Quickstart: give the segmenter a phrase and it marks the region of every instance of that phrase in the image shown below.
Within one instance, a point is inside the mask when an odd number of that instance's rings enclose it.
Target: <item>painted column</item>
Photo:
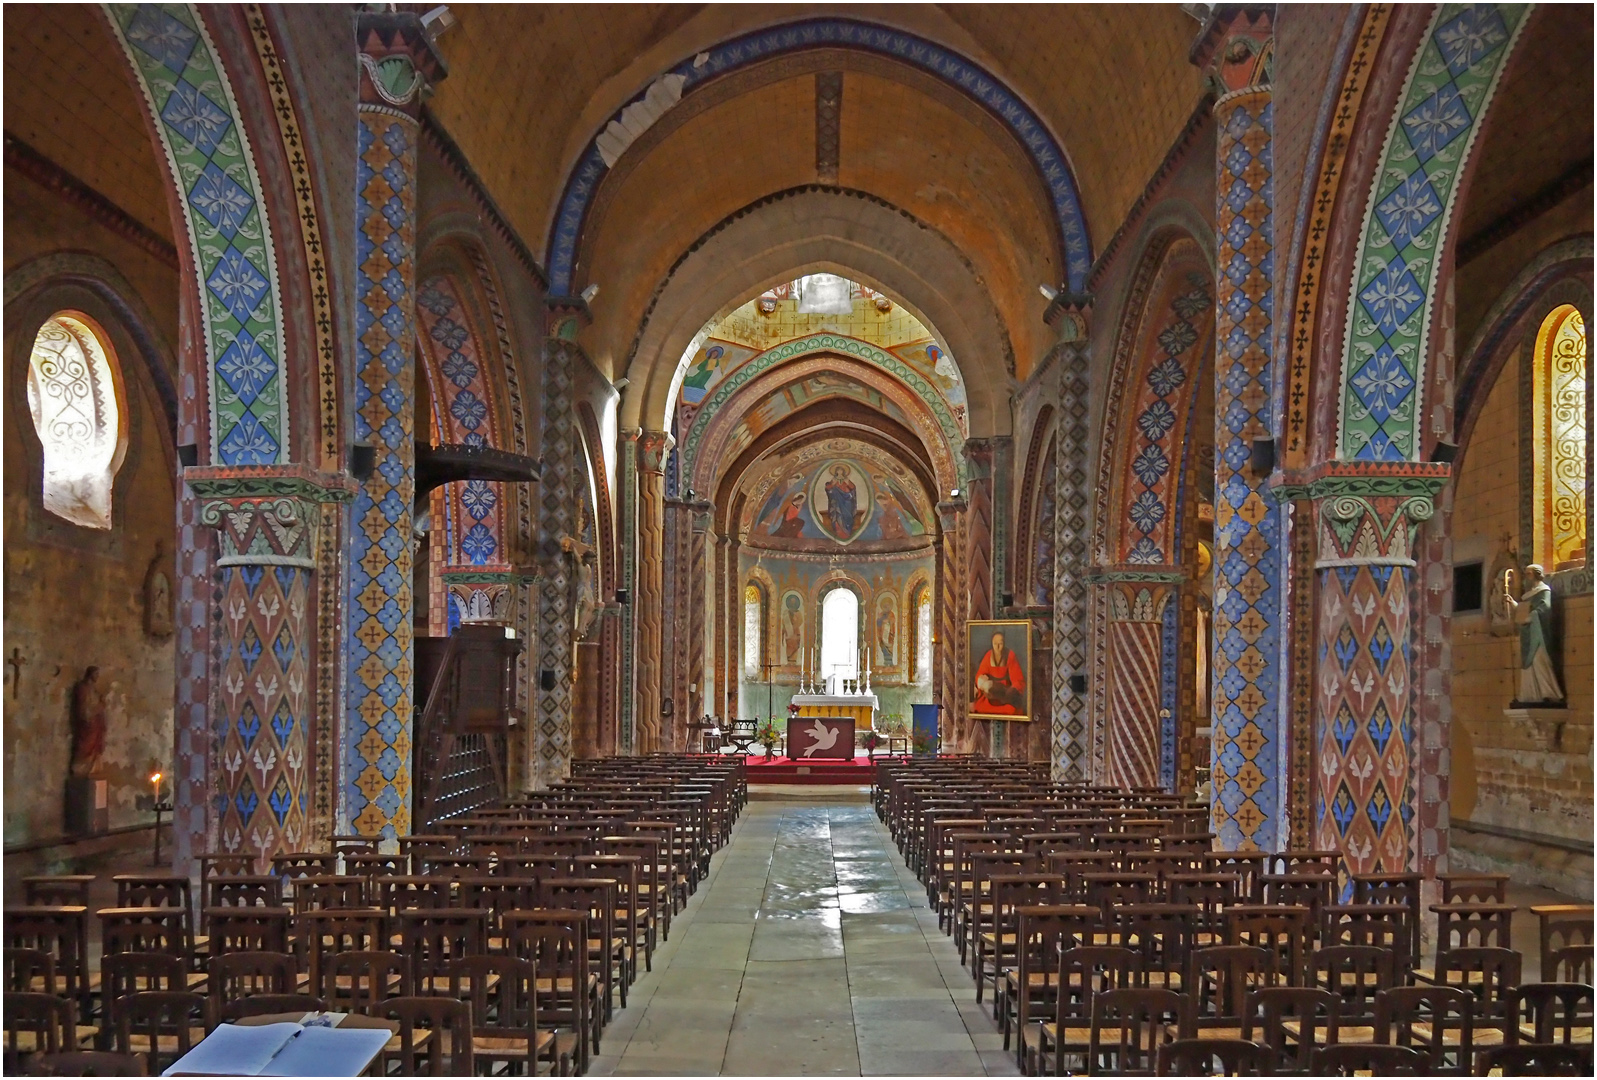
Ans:
[[[1086,344],[1088,298],[1077,298],[1062,312],[1061,335],[1065,340],[1059,357],[1058,426],[1055,455],[1056,489],[1054,528],[1052,772],[1054,780],[1082,784],[1091,778],[1091,734],[1086,682],[1088,675],[1088,587],[1084,577],[1087,565],[1089,528],[1088,433],[1089,393],[1087,377],[1089,356]]]
[[[708,698],[705,709],[713,716],[730,717],[735,713],[737,683],[729,674],[728,660],[727,620],[725,612],[725,599],[729,580],[737,580],[736,572],[728,576],[728,565],[736,566],[735,542],[727,536],[718,536],[715,541],[714,579],[707,617],[714,628],[714,676],[716,689],[714,695]]]
[[[685,707],[679,706],[672,746],[678,752],[686,749],[685,724],[695,722],[707,711],[708,694],[706,660],[706,638],[711,616],[707,559],[714,509],[712,504],[703,501],[692,504],[692,528],[689,540],[688,567],[688,589],[685,595],[687,635],[687,682],[689,687]]]
[[[358,16],[360,76],[356,210],[355,442],[375,448],[375,469],[355,494],[349,540],[348,669],[349,716],[344,741],[343,831],[391,838],[411,831],[413,730],[413,598],[412,580],[414,460],[415,211],[419,108],[426,85],[443,77],[443,68],[417,15],[410,13],[369,13]]]
[[[1268,488],[1269,470],[1257,471],[1251,465],[1252,441],[1271,437],[1274,253],[1272,135],[1273,6],[1243,8],[1228,5],[1215,8],[1200,56],[1216,86],[1217,214],[1214,585],[1211,712],[1212,823],[1221,850],[1280,850],[1287,840],[1283,816],[1287,770],[1283,633],[1287,535],[1280,503]]]
[[[215,812],[211,851],[254,854],[258,872],[265,872],[273,855],[308,847],[313,785],[326,782],[313,776],[312,754],[319,729],[336,723],[335,715],[319,715],[313,707],[314,624],[324,504],[348,501],[354,486],[346,478],[293,467],[212,467],[189,468],[184,475],[199,504],[199,523],[217,530],[216,593],[219,607],[212,613],[213,641],[219,646],[213,659],[211,792]]]
[[[964,448],[968,469],[966,527],[963,553],[965,560],[965,621],[993,618],[995,597],[994,524],[997,449],[995,439],[967,439]],[[966,717],[968,749],[1002,758],[1007,725],[1002,722],[974,720]],[[964,634],[959,637],[959,658],[965,658]],[[962,679],[958,684],[963,700],[964,686]]]
[[[1175,612],[1176,575],[1138,576],[1117,574],[1105,593],[1108,606],[1107,636],[1109,693],[1106,717],[1105,782],[1127,788],[1166,787],[1162,780],[1167,716],[1162,715],[1166,626]]]
[[[538,626],[538,672],[533,691],[533,786],[540,789],[567,776],[572,755],[573,567],[567,550],[577,529],[578,488],[584,461],[573,408],[574,369],[578,350],[572,339],[579,329],[581,311],[552,299],[549,306],[542,389],[543,427],[541,449],[544,465],[539,486],[537,561],[540,576],[537,588]],[[553,685],[545,690],[542,672],[553,673]]]
[[[648,754],[661,750],[662,656],[663,639],[664,483],[665,460],[672,444],[671,436],[662,431],[644,431],[638,441],[637,473],[638,493],[638,586],[635,600],[638,624],[637,642],[638,660],[636,691],[637,754]]]
[[[965,652],[967,581],[964,559],[966,503],[963,499],[940,501],[936,507],[940,528],[936,568],[938,600],[937,632],[934,653],[935,700],[941,704],[940,729],[943,750],[952,753],[967,753],[973,751],[972,734],[968,729],[965,686]]]
[[[1409,871],[1415,867],[1415,771],[1413,765],[1417,665],[1415,655],[1412,586],[1421,525],[1434,514],[1434,498],[1450,473],[1447,464],[1369,465],[1332,463],[1318,470],[1306,493],[1313,501],[1318,544],[1316,626],[1318,665],[1315,698],[1318,767],[1314,847],[1340,852],[1344,895],[1351,874]]]

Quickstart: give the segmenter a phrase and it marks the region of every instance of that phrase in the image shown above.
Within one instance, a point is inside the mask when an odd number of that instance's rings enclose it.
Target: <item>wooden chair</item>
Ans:
[[[125,952],[152,952],[163,953],[179,958],[188,974],[189,990],[204,990],[205,974],[193,970],[192,938],[188,929],[190,922],[187,910],[173,907],[150,906],[101,909],[97,914],[101,927],[102,956]]]
[[[246,951],[218,954],[210,958],[208,987],[213,1019],[230,1020],[229,1008],[237,1002],[265,994],[277,995],[294,993],[298,985],[298,962],[295,956],[287,952]]]
[[[394,924],[407,966],[408,985],[411,993],[426,994],[437,992],[446,985],[445,970],[453,962],[485,952],[492,911],[485,908],[405,909],[395,917]]]
[[[114,1050],[119,1053],[143,1055],[150,1074],[158,1075],[203,1039],[209,1028],[205,997],[198,993],[183,991],[144,991],[112,999],[109,1010],[110,1024],[115,1034]]]
[[[1191,948],[1191,934],[1198,915],[1198,910],[1181,905],[1156,904],[1128,904],[1113,910],[1114,918],[1105,920],[1119,931],[1122,943],[1139,954],[1139,984],[1145,986],[1185,992]]]
[[[1511,1022],[1507,1030],[1507,1044],[1522,1042],[1542,1044],[1554,1043],[1591,1045],[1593,1040],[1593,1018],[1597,992],[1590,984],[1540,982],[1521,985],[1509,992],[1508,1005]]]
[[[1364,1043],[1342,1043],[1317,1049],[1313,1056],[1315,1074],[1325,1076],[1411,1076],[1424,1074],[1426,1058],[1412,1047]]]
[[[397,1047],[392,1043],[383,1052],[384,1064],[397,1064],[397,1075],[408,1076],[473,1075],[474,1067],[472,1009],[468,1002],[440,996],[401,996],[382,1001],[379,1016],[398,1022]]]
[[[22,878],[24,902],[26,906],[56,906],[60,905],[89,907],[91,891],[96,875],[36,875]]]
[[[1395,957],[1392,950],[1371,946],[1332,946],[1314,951],[1310,959],[1310,969],[1316,986],[1340,997],[1338,1039],[1343,1043],[1364,1043],[1377,1041],[1376,1022],[1376,1004],[1379,993],[1395,986]]]
[[[1473,1016],[1474,998],[1466,991],[1455,987],[1420,986],[1416,987],[1393,987],[1377,995],[1376,1020],[1376,1041],[1415,1048],[1427,1056],[1426,1070],[1431,1075],[1471,1075],[1474,1057]]]
[[[1194,1038],[1178,1040],[1159,1046],[1156,1059],[1156,1076],[1257,1076],[1263,1074],[1269,1058],[1268,1050],[1252,1042],[1233,1038]]]
[[[349,952],[385,951],[388,943],[385,931],[387,919],[381,909],[323,909],[309,912],[295,922],[299,932],[299,949],[303,960],[302,985],[319,989],[324,986],[324,961],[328,956]],[[336,1000],[337,995],[322,994],[329,1001]]]
[[[1021,907],[1018,912],[1018,935],[1015,969],[1006,972],[1000,986],[1001,999],[998,1003],[1005,1049],[1009,1048],[1012,1031],[1025,1031],[1035,1019],[1046,1017],[1052,1009],[1058,985],[1058,957],[1066,950],[1089,938],[1099,919],[1098,909],[1080,905],[1044,905]],[[1016,1039],[1017,1064],[1025,1066],[1025,1045],[1022,1039]]]
[[[508,1074],[537,1075],[539,1063],[549,1063],[551,1074],[568,1075],[576,1049],[576,1036],[538,1027],[536,966],[532,962],[505,955],[478,955],[455,961],[447,970],[448,996],[470,1002],[472,1018],[472,1047],[475,1060],[492,1068],[502,1062]]]
[[[1122,1075],[1149,1075],[1154,1074],[1158,1049],[1168,1043],[1192,1037],[1189,998],[1172,990],[1155,988],[1108,989],[1094,995],[1089,1033],[1088,1068],[1089,1073]]]
[[[1400,976],[1404,977],[1421,963],[1420,928],[1423,913],[1421,887],[1423,876],[1416,873],[1387,873],[1382,874],[1355,875],[1353,879],[1354,891],[1352,899],[1354,905],[1378,905],[1397,908],[1403,913],[1401,921],[1406,933],[1406,952],[1400,954]],[[1350,944],[1365,943],[1350,940]],[[1335,944],[1321,940],[1323,944]]]
[[[146,1075],[144,1062],[139,1056],[105,1051],[78,1050],[74,1051],[31,1056],[27,1064],[27,1074],[33,1076],[112,1077],[136,1077]]]
[[[369,851],[364,852],[343,852],[344,871],[345,875],[372,878],[384,876],[408,875],[410,871],[410,861],[408,856],[399,854],[388,855]]]
[[[586,910],[571,909],[513,912],[504,916],[508,954],[535,964],[538,978],[537,1002],[540,1022],[574,1033],[577,1039],[576,1072],[586,1073],[592,1053],[598,1053],[597,1019],[601,981],[590,969],[587,942],[590,934]]]
[[[15,1076],[27,1054],[54,1054],[76,1049],[76,1015],[73,1002],[47,993],[6,991],[3,996],[5,1040],[4,1064],[6,1074]]]
[[[272,870],[275,875],[296,884],[301,880],[308,877],[333,875],[337,873],[338,855],[332,852],[297,852],[279,854],[271,859]]]
[[[111,1000],[133,993],[147,991],[180,991],[188,989],[188,974],[179,958],[164,953],[142,952],[119,952],[105,955],[102,960],[101,979],[101,992],[104,1000]]]
[[[1478,872],[1462,872],[1436,875],[1441,887],[1441,902],[1445,904],[1464,903],[1506,903],[1506,890],[1510,875]]]
[[[1312,915],[1307,909],[1260,905],[1236,905],[1226,911],[1226,944],[1259,946],[1277,954],[1277,969],[1289,985],[1305,985],[1307,973],[1305,949],[1309,936],[1309,921]]]
[[[1564,945],[1543,957],[1543,979],[1560,982],[1593,983],[1594,949],[1592,945]]]
[[[1594,1067],[1593,1048],[1589,1046],[1557,1044],[1519,1044],[1486,1049],[1480,1056],[1476,1065],[1476,1076],[1592,1076]]]
[[[231,1002],[219,1013],[213,1016],[214,1023],[234,1023],[252,1017],[327,1011],[328,1005],[324,999],[300,993],[277,994],[273,993],[256,995]]]
[[[409,994],[412,988],[408,981],[409,967],[404,957],[392,952],[377,950],[356,950],[329,955],[322,963],[321,997],[334,1009],[376,1016],[389,999]]]
[[[1019,941],[1019,912],[1021,908],[1061,904],[1064,876],[1053,874],[1024,873],[1020,874],[995,874],[989,880],[989,891],[992,901],[992,929],[976,937],[972,972],[976,982],[978,1004],[982,1000],[985,983],[992,981],[995,1020],[1001,1017],[999,986],[1006,971],[1013,970]]]
[[[1243,1039],[1242,1030],[1250,993],[1281,984],[1276,953],[1256,946],[1213,946],[1191,951],[1188,987],[1193,998],[1195,1037],[1207,1039]]]
[[[1193,930],[1194,947],[1202,947],[1223,944],[1225,929],[1225,910],[1243,901],[1243,885],[1241,875],[1236,873],[1173,873],[1166,878],[1165,886],[1170,902],[1198,908],[1197,922]]]
[[[210,951],[213,956],[220,956],[230,952],[288,952],[290,948],[290,932],[294,922],[294,912],[288,907],[232,906],[208,908],[204,914],[209,930]]]
[[[283,907],[283,883],[281,878],[271,875],[236,874],[216,877],[210,880],[201,894],[206,908],[240,906]]]
[[[1436,985],[1455,987],[1469,992],[1474,1000],[1474,1040],[1477,1048],[1505,1044],[1513,1037],[1510,1033],[1517,1025],[1516,1013],[1510,1001],[1511,992],[1521,983],[1521,956],[1512,949],[1488,947],[1484,948],[1458,948],[1440,954],[1434,980]]]
[[[80,1016],[90,1016],[92,981],[88,966],[88,926],[87,908],[75,905],[9,907],[4,910],[4,941],[6,947],[32,949],[50,955],[64,995],[77,1002]]]
[[[117,907],[179,907],[192,912],[192,886],[189,877],[164,873],[120,873],[112,877],[117,889]]]
[[[50,954],[39,949],[6,947],[3,951],[3,989],[7,992],[36,992],[54,995],[57,991],[57,980],[54,959]]]
[[[1453,903],[1432,905],[1430,910],[1437,915],[1435,962],[1431,967],[1416,968],[1413,973],[1415,981],[1430,983],[1439,982],[1437,969],[1443,953],[1464,948],[1512,948],[1511,923],[1516,906],[1496,903]]]
[[[1539,905],[1529,909],[1538,917],[1541,964],[1540,976],[1543,981],[1557,981],[1566,977],[1558,971],[1558,955],[1562,950],[1583,946],[1589,951],[1593,943],[1594,908],[1590,905]],[[1590,965],[1588,960],[1585,979],[1570,979],[1570,981],[1591,981]]]
[[[589,962],[602,984],[602,1011],[594,1017],[595,1034],[613,1017],[614,995],[619,987],[622,1007],[626,1004],[627,985],[620,975],[624,972],[626,943],[616,934],[614,924],[614,879],[570,878],[549,878],[540,882],[540,905],[553,909],[581,910],[587,913]]]
[[[1267,1047],[1270,1055],[1269,1070],[1276,1075],[1312,1075],[1314,1070],[1312,1054],[1319,1047],[1336,1043],[1339,1033],[1339,997],[1327,991],[1312,987],[1278,986],[1250,992],[1243,1012],[1242,1038]]]
[[[296,916],[302,916],[309,912],[324,909],[354,909],[368,906],[368,883],[365,877],[349,875],[322,874],[300,878],[294,885],[293,906]]]
[[[1023,1070],[1034,1075],[1043,1073],[1050,1064],[1055,1075],[1064,1075],[1064,1059],[1068,1056],[1085,1060],[1090,1048],[1093,1001],[1098,994],[1107,990],[1129,988],[1134,980],[1137,957],[1130,950],[1115,946],[1078,946],[1060,952],[1053,1020],[1020,1029]]]

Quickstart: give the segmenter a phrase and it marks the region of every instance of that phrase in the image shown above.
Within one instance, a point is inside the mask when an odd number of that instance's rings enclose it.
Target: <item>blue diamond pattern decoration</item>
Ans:
[[[1383,336],[1389,338],[1424,302],[1424,294],[1404,260],[1399,256],[1369,280],[1360,293],[1360,299],[1369,317],[1375,322]]]
[[[212,162],[208,162],[189,192],[189,202],[225,239],[232,240],[254,207],[253,197],[247,191]]]
[[[217,370],[227,385],[246,406],[254,403],[259,392],[276,373],[275,364],[247,330],[242,330],[217,360]]]
[[[1495,51],[1507,41],[1508,33],[1500,13],[1494,4],[1478,4],[1468,8],[1439,28],[1435,35],[1436,45],[1452,75],[1458,76]]]
[[[233,124],[229,114],[188,82],[180,79],[176,83],[163,108],[161,115],[166,124],[208,158],[214,154],[218,145]]]
[[[131,44],[163,65],[175,75],[182,73],[199,38],[192,29],[154,5],[142,5],[128,26],[126,33]]]
[[[230,246],[217,263],[206,283],[212,295],[224,305],[232,316],[241,323],[247,322],[269,289],[269,283],[265,276],[235,248]]]
[[[1455,84],[1450,81],[1413,108],[1402,120],[1402,126],[1420,164],[1424,165],[1471,127],[1472,117]]]
[[[1416,171],[1408,177],[1376,206],[1375,212],[1397,250],[1404,249],[1442,213],[1442,205],[1424,171]]]
[[[1383,344],[1355,374],[1352,384],[1361,401],[1375,418],[1382,424],[1408,400],[1415,386],[1414,379],[1389,345]]]

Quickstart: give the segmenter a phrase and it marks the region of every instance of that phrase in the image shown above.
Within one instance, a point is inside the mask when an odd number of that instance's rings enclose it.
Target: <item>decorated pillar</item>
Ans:
[[[1109,687],[1105,724],[1104,782],[1128,788],[1169,787],[1166,757],[1173,746],[1173,711],[1164,699],[1168,677],[1166,640],[1174,626],[1179,575],[1171,573],[1113,572],[1105,593],[1107,608],[1107,672]]]
[[[666,432],[645,430],[638,439],[637,468],[637,594],[635,598],[637,625],[636,738],[635,751],[641,755],[663,750],[660,709],[663,697],[663,586],[665,490],[664,473],[666,458],[673,442]]]
[[[1317,541],[1316,562],[1318,593],[1315,615],[1318,668],[1314,695],[1317,753],[1315,848],[1340,852],[1344,895],[1352,874],[1407,872],[1415,867],[1415,779],[1413,738],[1417,689],[1412,587],[1422,526],[1434,514],[1434,499],[1448,478],[1450,466],[1442,463],[1335,463],[1318,468],[1303,489],[1289,488],[1282,494],[1312,500]]]
[[[361,72],[357,130],[356,194],[355,441],[375,449],[375,467],[355,494],[349,542],[348,669],[349,716],[344,737],[344,807],[339,819],[354,833],[391,838],[411,831],[414,702],[412,581],[415,401],[415,214],[419,109],[426,88],[444,76],[443,65],[416,13],[374,12],[358,15],[357,32]]]
[[[695,680],[690,656],[693,627],[703,630],[704,614],[696,613],[692,604],[691,557],[694,504],[686,500],[666,498],[663,538],[662,610],[663,616],[662,665],[662,716],[660,749],[675,752],[678,748],[678,734],[683,723],[692,718],[689,687]],[[667,697],[671,703],[667,711],[663,704]]]
[[[544,465],[539,487],[537,559],[538,569],[538,672],[534,691],[533,730],[534,786],[540,788],[567,776],[572,755],[573,584],[576,569],[570,556],[570,545],[578,527],[578,484],[582,482],[583,457],[573,405],[574,370],[579,351],[573,340],[585,314],[585,307],[551,299],[548,304],[542,395],[542,454]]]
[[[967,504],[963,553],[966,573],[964,592],[966,622],[993,618],[995,595],[994,528],[997,440],[989,438],[967,439],[964,448],[968,469]],[[1002,757],[1006,732],[1004,722],[974,720],[966,716],[968,745],[962,748]],[[959,636],[959,658],[966,659],[965,636]],[[965,686],[960,681],[961,697]]]
[[[316,777],[313,752],[320,728],[336,724],[336,716],[320,714],[313,704],[318,571],[326,558],[321,546],[337,538],[323,529],[323,506],[350,500],[354,489],[349,479],[294,466],[233,468],[214,466],[187,469],[184,477],[199,503],[199,523],[217,530],[215,638],[212,707],[214,740],[209,771],[215,810],[212,851],[253,854],[262,873],[276,854],[305,849],[311,837],[313,787],[328,783],[329,778]]]
[[[1217,183],[1216,225],[1218,278],[1216,296],[1214,581],[1211,713],[1212,823],[1222,850],[1279,850],[1287,843],[1285,793],[1290,773],[1284,649],[1287,520],[1268,484],[1270,470],[1253,468],[1253,441],[1272,438],[1274,220],[1273,216],[1272,131],[1273,6],[1220,5],[1214,9],[1194,59],[1207,69],[1216,93]]]
[[[714,507],[711,503],[700,501],[691,504],[691,534],[688,540],[686,608],[687,646],[687,695],[684,705],[678,706],[672,744],[676,752],[691,748],[685,742],[686,724],[695,721],[708,710],[710,699],[707,683],[706,648],[711,613],[710,602],[708,554]]]
[[[1091,778],[1091,733],[1088,697],[1088,587],[1085,577],[1088,563],[1089,501],[1087,417],[1089,413],[1087,318],[1091,297],[1062,294],[1049,307],[1050,324],[1056,326],[1061,339],[1058,367],[1058,424],[1054,464],[1055,476],[1052,689],[1052,776],[1057,781],[1084,783]]]
[[[707,710],[711,715],[730,719],[736,716],[738,698],[737,666],[735,629],[729,614],[729,596],[739,580],[738,567],[739,545],[735,537],[719,536],[716,541],[713,594],[709,607],[709,617],[714,627],[716,696],[707,701]]]
[[[974,749],[967,719],[965,637],[968,588],[964,558],[966,505],[964,498],[939,502],[936,507],[940,529],[936,566],[938,605],[934,663],[935,701],[941,705],[940,730],[943,749],[948,752],[968,753]]]

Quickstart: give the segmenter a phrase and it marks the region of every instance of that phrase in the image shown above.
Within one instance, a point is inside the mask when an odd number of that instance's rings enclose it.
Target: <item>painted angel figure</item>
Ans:
[[[1509,593],[1511,576],[1504,574],[1503,601],[1520,629],[1521,663],[1516,701],[1528,704],[1564,701],[1564,695],[1554,669],[1551,656],[1553,641],[1551,629],[1552,590],[1546,581],[1543,566],[1531,564],[1525,569],[1529,582],[1518,601]]]

